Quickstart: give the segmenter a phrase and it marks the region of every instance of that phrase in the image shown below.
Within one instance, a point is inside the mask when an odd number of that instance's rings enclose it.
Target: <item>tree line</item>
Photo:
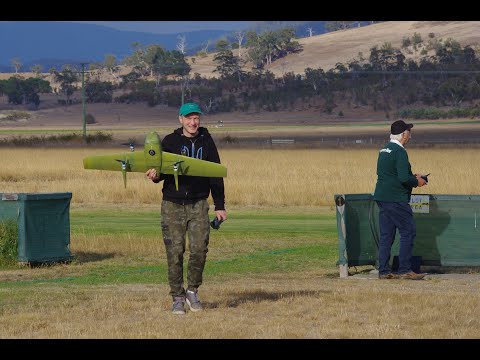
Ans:
[[[341,115],[341,106],[355,107],[367,106],[376,111],[384,111],[388,118],[390,113],[411,106],[448,106],[459,107],[474,106],[480,95],[480,63],[476,48],[469,46],[463,47],[453,39],[437,39],[432,32],[426,40],[416,33],[411,37],[404,37],[400,49],[388,43],[372,47],[369,54],[360,53],[350,61],[336,64],[334,68],[326,71],[320,68],[306,68],[303,74],[285,73],[277,78],[265,66],[289,53],[302,51],[300,44],[295,40],[293,30],[288,28],[259,34],[253,32],[241,34],[233,41],[222,39],[217,42],[214,60],[219,78],[206,79],[197,73],[192,75],[184,54],[186,45],[185,38],[180,39],[176,50],[168,51],[157,45],[143,46],[137,43],[133,45],[133,54],[124,60],[132,68],[128,74],[117,76],[117,82],[101,81],[95,74],[100,71],[116,74],[119,66],[113,56],[107,55],[103,64],[91,64],[85,88],[87,102],[114,102],[131,103],[144,102],[151,106],[160,105],[177,106],[186,101],[199,102],[206,113],[237,111],[269,111],[311,109]],[[0,93],[6,94],[11,103],[25,103],[33,101],[32,91],[48,91],[48,87],[40,87],[38,79],[25,87],[20,79],[0,81]],[[51,71],[67,104],[77,87],[79,72],[67,66],[60,71]]]

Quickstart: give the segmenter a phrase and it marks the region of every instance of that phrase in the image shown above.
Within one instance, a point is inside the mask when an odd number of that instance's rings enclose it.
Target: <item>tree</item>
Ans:
[[[237,31],[234,36],[237,41],[238,47],[238,57],[241,58],[241,48],[243,40],[245,36],[245,33],[242,31]]]
[[[23,91],[24,95],[25,103],[32,104],[37,108],[40,102],[39,93],[47,93],[51,92],[50,82],[37,78],[29,78],[23,81]]]
[[[186,40],[186,36],[184,35],[180,35],[177,37],[179,40],[176,46],[177,50],[184,55],[186,54],[187,44]]]
[[[310,28],[307,28],[307,31],[309,35],[309,37],[312,37],[314,32],[313,28],[312,27],[308,27]]]
[[[415,52],[416,53],[418,49],[418,45],[420,45],[423,41],[423,40],[420,34],[415,32],[414,31],[414,35],[412,37],[412,45]]]
[[[253,67],[257,69],[263,68],[264,51],[261,46],[260,41],[260,37],[255,31],[251,30],[246,33],[246,45],[248,48],[248,55],[254,66]]]
[[[145,47],[143,47],[139,42],[135,42],[131,44],[133,49],[134,50],[132,55],[124,59],[124,63],[127,65],[133,66],[134,71],[137,72],[143,76],[146,72],[148,67],[145,61]]]
[[[185,99],[185,93],[189,86],[189,78],[190,80],[189,74],[185,74],[181,76],[181,103],[183,106]],[[177,44],[177,50],[184,56],[185,56],[187,47],[186,39],[185,35],[179,35],[178,38],[179,40]],[[191,62],[194,62],[193,58]]]
[[[31,71],[35,74],[36,77],[40,77],[40,76],[42,69],[42,65],[36,64],[31,67]]]
[[[106,82],[94,81],[96,82],[91,82],[86,85],[85,89],[85,93],[87,102],[92,103],[104,102],[105,103],[111,103],[113,96],[113,86],[111,82]]]
[[[8,102],[12,104],[32,104],[37,108],[40,102],[38,93],[47,93],[51,92],[50,82],[37,78],[21,79],[17,77],[10,77],[9,79],[0,81],[0,87],[4,93],[8,96]]]
[[[61,72],[55,71],[54,75],[55,81],[60,82],[60,90],[65,94],[66,98],[66,103],[67,105],[71,103],[70,97],[76,89],[75,83],[79,81],[78,75],[68,66],[64,66]]]
[[[208,55],[208,47],[210,44],[210,40],[206,40],[208,41],[206,42],[204,47],[202,47],[201,53],[206,54],[204,55]]]
[[[222,51],[218,52],[215,56],[213,60],[219,64],[213,72],[219,72],[223,78],[230,78],[236,76],[239,82],[241,82],[241,78],[245,73],[241,68],[242,63],[240,57],[235,57],[230,49],[225,49]]]
[[[22,80],[16,77],[11,77],[7,80],[4,80],[3,91],[7,96],[8,98],[8,103],[15,104],[22,104],[24,100],[22,84]]]
[[[15,73],[19,73],[18,72],[22,65],[20,58],[16,58],[18,57],[11,59],[11,63],[15,70]]]
[[[117,62],[116,56],[112,54],[106,54],[105,57],[103,64],[102,64],[105,69],[110,72],[111,75],[115,78],[117,78],[116,74],[115,74],[119,69]]]
[[[221,39],[217,41],[215,48],[217,52],[221,52],[229,49],[230,45],[228,41],[225,39]]]
[[[144,61],[146,65],[146,70],[150,72],[150,76],[156,76],[156,78],[159,79],[160,73],[159,68],[163,60],[166,56],[165,50],[159,45],[151,45],[146,47],[144,54]],[[157,87],[158,85],[158,80],[157,81]]]
[[[331,32],[339,30],[347,29],[353,27],[354,23],[356,23],[356,21],[327,21],[325,24],[325,29]]]
[[[290,53],[301,51],[301,46],[297,41],[292,40],[295,36],[295,32],[293,28],[284,28],[277,31],[266,31],[260,35],[253,31],[247,32],[247,45],[249,48],[249,54],[250,60],[254,63],[254,67],[258,69],[263,68],[264,64],[269,65],[275,60],[283,57]]]

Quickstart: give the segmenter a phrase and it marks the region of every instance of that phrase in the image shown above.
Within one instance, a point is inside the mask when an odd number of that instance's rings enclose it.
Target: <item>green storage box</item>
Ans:
[[[70,251],[70,227],[69,210],[72,193],[0,193],[0,221],[8,219],[14,219],[18,226],[18,261],[25,263],[36,263],[69,261],[72,257]]]
[[[421,258],[421,265],[430,266],[453,266],[476,267],[480,266],[480,195],[421,194],[412,196],[410,203],[416,224],[417,234],[414,244],[413,255]],[[352,266],[371,265],[378,266],[378,244],[380,236],[379,231],[378,208],[372,194],[336,194],[335,198],[338,236],[340,276],[344,277],[348,276],[348,267]],[[392,248],[391,262],[398,253],[400,237],[398,231]]]

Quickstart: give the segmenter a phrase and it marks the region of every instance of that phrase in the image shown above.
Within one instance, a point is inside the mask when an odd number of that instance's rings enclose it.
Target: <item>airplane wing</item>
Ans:
[[[166,174],[175,174],[175,167],[177,167],[178,175],[212,177],[227,177],[227,170],[224,165],[213,162],[193,158],[189,157],[166,152],[162,152],[162,160],[161,173]]]
[[[177,167],[178,175],[212,177],[227,177],[227,170],[224,165],[212,162],[166,152],[163,151],[161,157],[161,167],[160,172],[166,174],[174,174],[175,170],[175,166]],[[146,165],[145,156],[143,152],[129,152],[131,153],[114,154],[108,155],[90,156],[83,159],[84,169],[108,170],[113,171],[140,172],[145,173],[148,169],[156,167],[157,164]],[[122,164],[126,168],[122,169]]]
[[[143,152],[129,152],[131,153],[114,154],[110,155],[106,155],[90,156],[83,159],[84,168],[87,169],[105,170],[114,171],[122,171],[124,170],[128,172],[146,172],[149,168],[146,166],[144,154]],[[125,169],[122,168],[122,165],[125,166]]]

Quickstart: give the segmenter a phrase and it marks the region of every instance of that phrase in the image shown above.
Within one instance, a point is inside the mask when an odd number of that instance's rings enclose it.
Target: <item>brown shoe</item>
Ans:
[[[379,275],[379,279],[398,279],[399,277],[399,275],[391,273],[389,273],[385,274]]]
[[[419,274],[412,271],[410,271],[410,272],[398,275],[398,278],[402,279],[415,280],[420,280],[424,278],[426,274]]]

